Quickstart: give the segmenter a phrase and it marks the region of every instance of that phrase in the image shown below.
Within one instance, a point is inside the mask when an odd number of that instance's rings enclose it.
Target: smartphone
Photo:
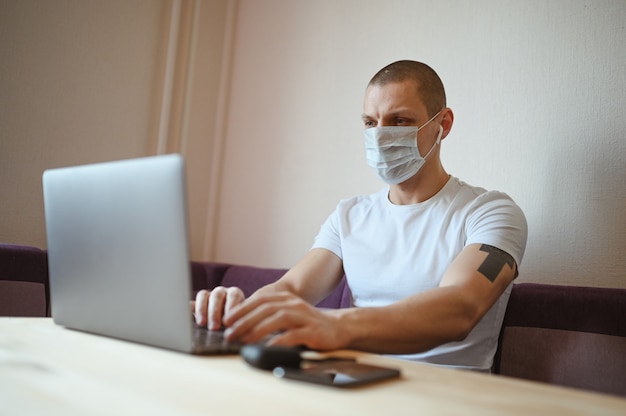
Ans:
[[[337,387],[347,387],[358,386],[388,379],[400,377],[400,371],[396,369],[376,366],[358,363],[354,361],[333,361],[331,362],[325,362],[298,369],[294,368],[290,368],[278,367],[273,370],[274,375],[280,378],[290,379]]]

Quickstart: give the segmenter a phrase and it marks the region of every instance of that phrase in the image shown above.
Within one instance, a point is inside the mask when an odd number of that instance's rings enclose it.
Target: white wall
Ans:
[[[340,1],[244,0],[239,2],[218,229],[214,259],[265,266],[289,267],[307,251],[319,226],[341,197],[377,190],[380,186],[363,160],[360,119],[363,91],[370,77],[385,64],[400,59],[424,60],[438,71],[447,88],[449,106],[456,111],[454,130],[443,143],[442,157],[449,172],[471,183],[507,192],[523,207],[529,222],[530,234],[520,280],[602,286],[625,286],[626,219],[625,214],[626,136],[626,1],[452,1]]]

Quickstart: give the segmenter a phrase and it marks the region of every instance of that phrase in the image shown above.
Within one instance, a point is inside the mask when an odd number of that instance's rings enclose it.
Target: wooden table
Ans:
[[[118,415],[135,414],[158,415],[256,415],[381,415],[528,415],[626,415],[626,399],[495,376],[439,368],[367,354],[343,351],[336,354],[356,356],[358,361],[401,368],[403,378],[353,389],[340,389],[275,378],[270,372],[253,369],[238,356],[193,356],[65,329],[46,318],[0,318],[0,415]]]

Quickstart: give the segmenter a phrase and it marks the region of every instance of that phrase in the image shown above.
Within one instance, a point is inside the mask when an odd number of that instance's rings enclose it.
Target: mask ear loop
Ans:
[[[440,124],[439,131],[436,142],[435,142],[431,148],[423,158],[426,160],[435,148],[436,146],[440,144],[441,139],[443,131],[443,128]]]
[[[442,109],[421,126],[419,128],[418,126],[418,131],[420,130],[427,125],[439,115],[443,110],[444,109]]]

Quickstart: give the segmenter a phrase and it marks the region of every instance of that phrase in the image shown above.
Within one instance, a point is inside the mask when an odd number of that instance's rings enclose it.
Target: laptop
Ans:
[[[48,250],[51,307],[54,323],[69,328],[193,354],[236,353],[240,346],[225,342],[220,332],[212,332],[194,325],[190,303],[192,294],[189,252],[184,158],[177,154],[157,156],[46,170],[43,175],[43,188]]]

